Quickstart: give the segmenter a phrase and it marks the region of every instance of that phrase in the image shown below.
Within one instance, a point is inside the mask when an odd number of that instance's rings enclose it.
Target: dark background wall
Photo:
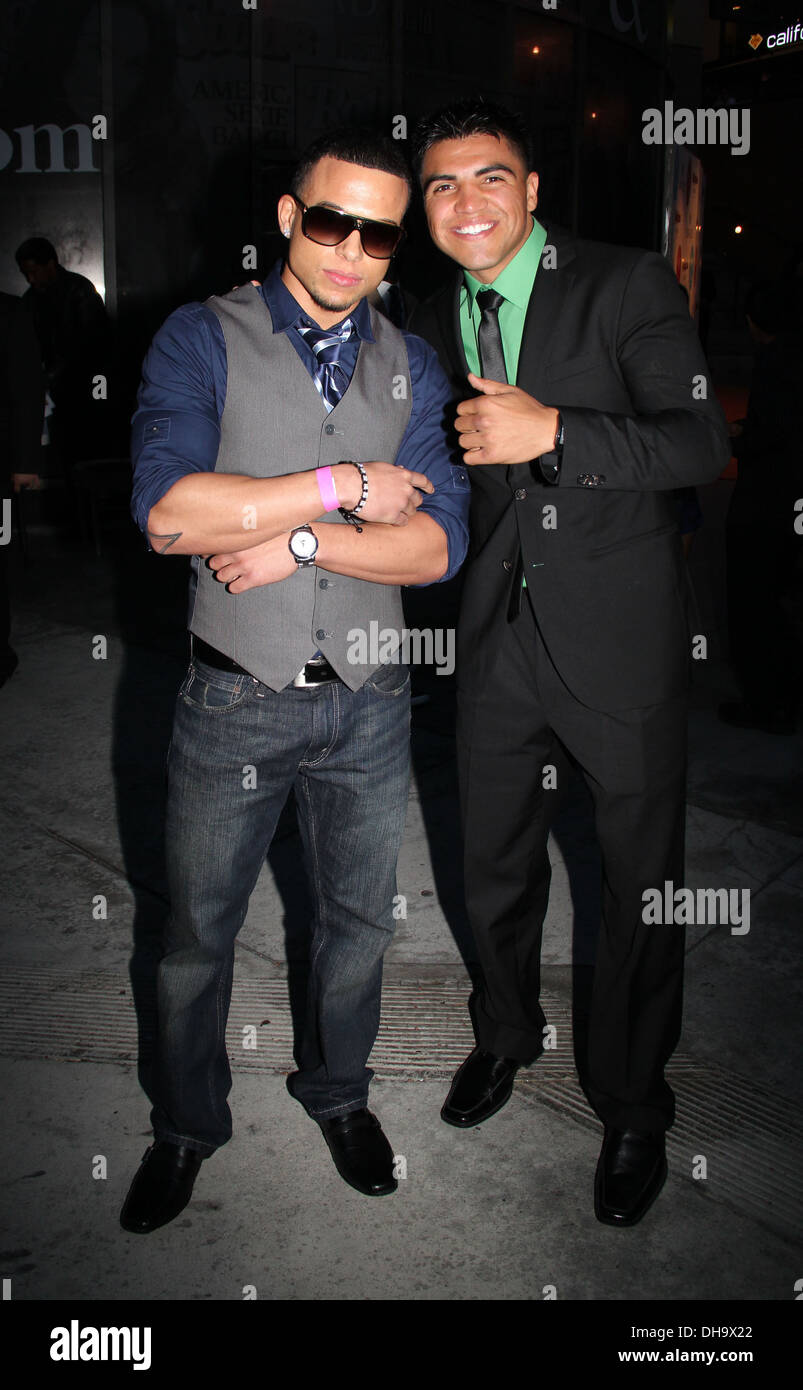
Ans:
[[[542,186],[541,213],[591,236],[656,246],[663,152],[642,144],[640,111],[663,97],[666,54],[666,5],[634,5],[598,0],[546,10],[540,4],[466,0],[257,0],[255,11],[234,0],[9,0],[0,23],[0,288],[19,294],[24,288],[12,256],[17,243],[30,234],[53,239],[64,264],[94,280],[117,319],[132,362],[140,357],[156,325],[175,304],[227,288],[244,278],[242,246],[257,245],[259,276],[277,254],[274,206],[300,148],[331,125],[366,120],[390,131],[394,115],[410,123],[433,106],[478,89],[521,110],[535,132]],[[442,270],[415,212],[401,273],[418,295],[434,286]],[[92,117],[102,114],[108,121],[106,140],[91,140]]]
[[[642,111],[664,103],[750,107],[752,152],[741,158],[718,146],[698,149],[706,177],[704,248],[738,285],[788,266],[801,239],[801,184],[788,160],[797,139],[803,46],[750,48],[749,37],[784,23],[783,6],[746,0],[737,8],[711,0],[257,0],[160,0],[6,0],[0,16],[0,288],[18,294],[25,289],[12,254],[23,237],[42,234],[55,241],[64,265],[88,275],[99,288],[118,327],[120,405],[126,410],[142,356],[155,327],[173,307],[263,273],[279,251],[274,206],[300,148],[331,125],[366,120],[390,131],[399,114],[411,125],[420,114],[452,98],[479,90],[522,111],[534,135],[541,186],[540,214],[586,236],[660,249],[665,148],[642,143]],[[445,270],[414,206],[399,270],[407,286],[420,297],[434,287]],[[244,270],[242,247],[257,247],[256,270]],[[96,115],[107,118],[106,139],[90,138]],[[735,317],[742,291],[733,293]]]

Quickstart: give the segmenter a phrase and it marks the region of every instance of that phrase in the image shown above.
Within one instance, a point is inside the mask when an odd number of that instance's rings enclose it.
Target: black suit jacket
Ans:
[[[516,466],[480,465],[469,468],[472,487],[471,538],[465,567],[458,644],[458,682],[475,687],[492,664],[500,629],[507,618],[519,553],[542,633],[557,669],[573,694],[589,707],[608,711],[657,703],[686,689],[690,653],[685,578],[672,489],[715,480],[728,462],[730,451],[725,419],[713,393],[700,343],[683,293],[666,261],[657,254],[580,240],[555,227],[547,228],[547,240],[527,312],[516,384],[543,403],[560,409],[566,433],[558,485],[547,483],[537,460]],[[470,395],[458,319],[461,272],[454,281],[415,311],[410,327],[434,346],[460,400]]]
[[[38,344],[30,316],[21,298],[0,292],[0,497],[7,498],[11,496],[11,476],[15,473],[35,473],[39,471],[45,400],[45,385]]]

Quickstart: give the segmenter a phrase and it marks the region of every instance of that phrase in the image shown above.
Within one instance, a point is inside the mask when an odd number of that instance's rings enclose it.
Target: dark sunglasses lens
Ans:
[[[307,209],[304,215],[303,229],[308,238],[321,245],[332,246],[344,241],[355,229],[354,217],[320,206],[316,206]],[[374,258],[385,259],[391,256],[401,240],[402,228],[370,221],[364,223],[360,231],[362,245],[366,254]]]
[[[385,259],[390,257],[396,249],[401,239],[401,228],[376,222],[366,222],[361,229],[362,244],[366,254],[374,258]]]
[[[312,240],[321,245],[332,246],[344,240],[354,229],[353,219],[336,211],[319,206],[308,208],[304,216],[304,232]]]

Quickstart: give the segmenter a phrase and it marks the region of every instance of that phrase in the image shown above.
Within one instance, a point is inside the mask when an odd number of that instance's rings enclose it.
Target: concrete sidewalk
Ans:
[[[160,811],[164,759],[182,662],[182,565],[147,555],[122,525],[102,561],[42,530],[31,534],[31,566],[16,577],[14,639],[21,668],[1,692],[4,1019],[0,1029],[6,1119],[1,1148],[6,1195],[2,1266],[14,1299],[241,1299],[248,1284],[264,1299],[543,1299],[550,1285],[561,1299],[792,1299],[799,1276],[801,1139],[799,935],[803,900],[803,806],[791,770],[800,767],[803,740],[732,731],[716,720],[716,701],[733,693],[716,639],[692,689],[688,835],[688,886],[750,889],[750,932],[739,936],[723,925],[689,927],[685,1031],[671,1070],[679,1104],[666,1190],[638,1228],[616,1232],[594,1221],[591,1186],[602,1132],[576,1084],[571,1034],[572,936],[576,984],[593,947],[597,866],[584,787],[574,784],[552,844],[554,876],[544,950],[547,1017],[556,1026],[556,1047],[518,1080],[511,1103],[483,1127],[461,1134],[437,1117],[452,1069],[472,1044],[465,1007],[470,949],[460,898],[450,696],[434,681],[431,701],[414,711],[415,776],[398,879],[408,909],[387,956],[383,1027],[376,1047],[371,1101],[408,1173],[395,1196],[374,1202],[340,1181],[316,1128],[285,1090],[284,1075],[292,1066],[292,1015],[288,993],[304,955],[304,887],[292,815],[286,815],[254,895],[240,942],[230,1030],[235,1138],[203,1166],[192,1203],[175,1223],[142,1240],[118,1227],[119,1206],[149,1138],[148,1105],[136,1074],[138,1045],[148,1022],[148,981],[164,910]],[[705,505],[713,523],[692,567],[699,607],[713,638],[720,621],[716,549],[723,494],[712,490]],[[252,1024],[257,1046],[242,1046]]]

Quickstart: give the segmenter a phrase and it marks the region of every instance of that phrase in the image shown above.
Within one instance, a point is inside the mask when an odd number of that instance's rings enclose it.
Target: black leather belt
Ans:
[[[191,633],[191,648],[193,657],[217,669],[232,673],[253,676],[233,660]],[[298,689],[339,679],[336,671],[324,657],[319,657],[308,662],[293,680],[292,685]]]

